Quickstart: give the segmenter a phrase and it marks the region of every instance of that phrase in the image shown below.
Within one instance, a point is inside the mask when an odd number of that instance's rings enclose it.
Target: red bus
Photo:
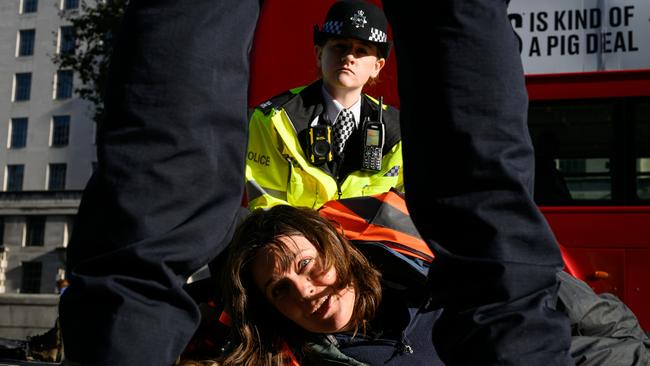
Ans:
[[[541,2],[526,0],[512,4],[509,10],[511,21],[519,39],[530,99],[529,126],[536,152],[536,199],[561,244],[568,269],[599,292],[610,292],[622,299],[635,313],[646,330],[650,329],[650,211],[650,49],[648,20],[650,3],[644,0],[623,0],[615,2],[587,2],[572,0],[552,0]]]
[[[627,0],[630,4],[614,12],[602,4],[600,9],[567,9],[573,2],[556,0],[539,4],[531,1],[521,2],[523,9],[513,9],[513,24],[522,42],[522,56],[525,68],[531,64],[534,72],[527,71],[527,83],[530,99],[529,124],[537,156],[536,199],[561,244],[567,267],[573,274],[586,281],[598,292],[610,292],[621,298],[637,315],[644,329],[650,329],[650,195],[650,53],[649,30],[633,38],[629,32],[640,14],[650,9],[642,0]],[[333,0],[309,2],[299,0],[265,1],[252,55],[251,107],[260,104],[272,96],[299,85],[307,84],[318,77],[313,54],[312,29],[315,24],[320,24]],[[618,36],[613,34],[610,47],[602,34],[595,57],[600,57],[598,72],[574,72],[586,70],[591,55],[574,54],[580,50],[579,40],[584,39],[584,51],[590,51],[594,22],[593,14],[620,15],[620,32],[625,38],[625,51],[643,59],[647,56],[646,66],[635,70],[601,71],[603,58],[621,55],[611,52]],[[393,55],[388,61],[378,84],[368,91],[373,96],[383,95],[386,103],[399,106],[397,91],[396,61]],[[583,14],[592,14],[591,23],[569,34],[566,29],[551,34],[553,27],[567,27],[567,12],[572,13],[572,26],[580,28]],[[539,20],[544,18],[542,12],[546,12],[547,32],[541,30]],[[561,72],[561,65],[567,60],[569,72]],[[549,64],[559,68],[544,72],[544,67]],[[560,16],[563,23],[552,22]],[[532,37],[538,37],[536,49]]]
[[[650,70],[527,76],[527,83],[530,98],[529,125],[537,156],[536,199],[563,248],[567,264],[574,269],[574,274],[587,282],[598,292],[610,292],[622,299],[635,313],[645,329],[650,329]]]

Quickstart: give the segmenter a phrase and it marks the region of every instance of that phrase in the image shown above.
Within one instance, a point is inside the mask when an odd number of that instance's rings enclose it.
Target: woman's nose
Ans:
[[[298,296],[304,299],[307,299],[311,297],[315,294],[315,288],[312,282],[305,278],[299,278],[294,281],[294,287],[296,292]]]

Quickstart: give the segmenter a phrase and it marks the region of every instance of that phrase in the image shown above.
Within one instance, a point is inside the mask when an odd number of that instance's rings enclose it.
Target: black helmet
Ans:
[[[372,4],[362,0],[345,0],[336,2],[331,6],[321,29],[319,30],[317,24],[314,28],[314,44],[321,46],[330,38],[335,37],[352,38],[370,42],[377,46],[378,52],[380,57],[387,58],[390,51],[391,45],[387,38],[387,21],[382,10]]]

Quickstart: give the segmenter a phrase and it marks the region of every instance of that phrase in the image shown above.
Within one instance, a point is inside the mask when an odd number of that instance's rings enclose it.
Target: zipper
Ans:
[[[430,264],[434,259],[434,258],[428,254],[425,253],[408,246],[394,242],[390,241],[382,241],[382,243],[389,247],[394,247],[399,248],[408,252],[409,252],[426,259]]]
[[[339,161],[336,162],[335,170],[337,170],[334,172],[337,188],[338,199],[340,200],[342,196],[341,184],[340,181],[339,177],[340,167],[341,167],[344,160],[344,154],[343,152],[341,157]]]
[[[288,154],[286,155],[283,154],[283,155],[285,159],[288,163],[288,168],[287,185],[287,201],[288,199],[288,188],[290,185],[291,179],[293,172],[293,162]]]
[[[412,354],[414,353],[413,348],[409,345],[403,342],[400,342],[400,343],[402,346],[403,347],[400,352],[402,354],[406,353],[408,354]]]
[[[336,178],[337,189],[338,199],[340,200],[342,196],[342,194],[341,185],[339,181],[338,172]]]
[[[389,346],[395,349],[398,354],[413,354],[414,350],[412,346],[408,344],[405,337],[400,341],[384,339],[365,339],[361,340],[359,339],[355,341],[352,337],[344,344],[342,344],[337,340],[335,344],[339,349],[344,349],[348,347],[381,345],[379,346]]]

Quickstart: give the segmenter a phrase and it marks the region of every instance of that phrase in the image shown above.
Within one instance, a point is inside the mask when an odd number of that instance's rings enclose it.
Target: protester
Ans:
[[[390,49],[387,33],[387,21],[382,11],[374,5],[362,0],[335,2],[329,10],[321,28],[314,29],[314,44],[316,64],[322,77],[310,85],[294,89],[275,97],[256,108],[251,118],[246,169],[246,189],[250,209],[281,204],[315,208],[332,199],[368,195],[385,192],[392,188],[403,190],[402,149],[400,138],[398,111],[385,105],[381,111],[377,100],[362,93],[363,87],[377,79],[388,58]]]
[[[278,205],[267,211],[258,210],[243,222],[234,238],[223,273],[219,292],[225,299],[225,306],[231,315],[232,336],[224,354],[213,353],[223,364],[286,365],[286,359],[292,359],[295,365],[418,365],[441,364],[429,337],[439,315],[445,311],[431,308],[435,302],[426,286],[427,267],[435,261],[409,219],[402,197],[394,192],[381,195],[329,202],[318,212]],[[571,342],[570,355],[574,364],[596,366],[623,365],[644,366],[650,362],[650,340],[631,311],[621,300],[610,294],[596,295],[587,284],[564,272],[558,272],[559,286],[558,309],[571,320]],[[229,342],[220,338],[216,344]],[[347,239],[354,240],[354,246]]]
[[[428,298],[424,290],[415,299],[406,295],[407,284],[380,281],[381,275],[369,261],[334,228],[330,222],[311,210],[279,205],[267,211],[257,210],[248,217],[238,229],[232,242],[221,282],[226,308],[232,317],[233,351],[224,358],[222,365],[284,366],[287,355],[286,341],[298,364],[339,365],[414,365],[442,365],[430,340],[431,330],[440,312],[426,307]]]

